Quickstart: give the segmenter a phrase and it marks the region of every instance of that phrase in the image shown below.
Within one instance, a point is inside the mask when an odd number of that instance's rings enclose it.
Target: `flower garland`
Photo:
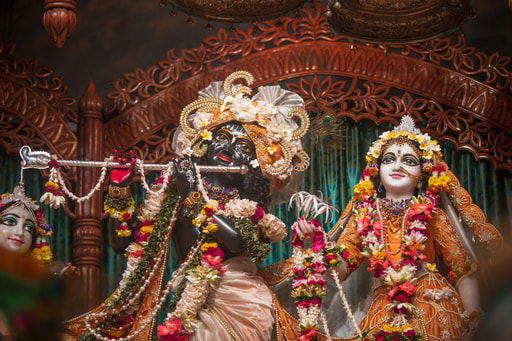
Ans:
[[[211,243],[204,243],[201,247],[202,254],[200,260],[200,265],[186,272],[186,285],[174,310],[168,314],[163,324],[157,327],[157,333],[161,341],[181,340],[186,341],[189,335],[193,334],[199,325],[195,319],[198,312],[204,304],[209,294],[214,288],[215,283],[221,273],[226,272],[221,268],[222,264],[223,252],[219,249],[217,243],[213,242]]]
[[[426,257],[422,252],[427,241],[428,233],[426,227],[427,222],[432,218],[432,214],[437,206],[438,200],[436,193],[429,188],[424,196],[413,197],[412,201],[404,203],[405,214],[402,224],[402,238],[400,246],[401,259],[395,263],[390,258],[386,250],[386,244],[387,238],[385,222],[379,206],[379,201],[375,195],[370,177],[369,170],[364,170],[362,180],[355,190],[357,195],[354,215],[357,228],[357,233],[361,236],[363,245],[361,254],[368,259],[368,270],[378,278],[382,279],[384,284],[389,287],[387,297],[395,313],[404,316],[417,307],[412,304],[415,288],[414,283],[417,270]],[[385,329],[390,325],[384,325],[382,330],[374,334],[374,340],[390,340],[394,338],[385,338],[390,335],[399,340],[415,340],[416,333],[413,329],[401,330],[394,329],[390,331]]]
[[[176,204],[179,198],[176,190],[175,179],[170,179],[170,173],[168,172],[161,177],[147,194],[145,206],[139,218],[140,224],[147,226],[153,226],[145,234],[141,234],[139,239],[136,232],[134,242],[127,247],[127,268],[123,274],[119,289],[113,297],[104,303],[107,313],[99,313],[86,316],[86,326],[89,332],[79,337],[78,340],[85,341],[92,341],[98,339],[105,340],[124,336],[128,341],[137,335],[123,336],[129,331],[134,321],[133,312],[152,275],[154,268],[160,264],[164,255],[159,251],[173,225],[176,214]],[[96,328],[92,329],[89,323],[89,318],[97,319]],[[141,326],[139,332],[143,330],[146,326]],[[150,315],[146,322],[152,320]],[[109,336],[101,336],[99,332],[103,334]]]
[[[319,340],[317,321],[321,311],[321,302],[327,291],[325,287],[326,282],[324,277],[326,269],[334,267],[340,264],[341,259],[337,256],[341,254],[341,248],[335,245],[331,242],[327,242],[324,231],[320,228],[320,223],[313,219],[310,223],[317,228],[314,233],[311,248],[305,249],[303,241],[299,239],[296,232],[293,228],[292,236],[292,240],[294,264],[291,275],[293,279],[293,288],[292,295],[299,314],[299,325],[300,329],[298,336],[300,341],[315,341]]]
[[[269,242],[282,240],[286,234],[285,224],[272,214],[265,214],[264,210],[253,201],[246,199],[232,199],[224,205],[215,200],[210,199],[198,173],[198,187],[203,199],[195,203],[188,214],[192,219],[192,224],[200,229],[203,235],[209,236],[217,231],[218,227],[213,218],[213,214],[220,214],[226,217],[236,229],[240,230],[242,238],[242,246],[249,251],[249,256],[256,262],[261,262],[267,257],[270,250]],[[205,243],[201,245],[201,251],[196,255],[196,259],[190,262],[185,276],[174,295],[170,307],[171,312],[167,316],[163,324],[158,326],[157,331],[160,341],[171,340],[177,340],[186,341],[190,335],[194,333],[197,327],[196,315],[204,304],[210,292],[214,290],[215,284],[223,270],[222,265],[223,253],[212,237],[208,237]]]
[[[130,196],[118,199],[113,199],[110,194],[106,194],[104,204],[104,212],[108,214],[112,218],[118,219],[121,222],[120,227],[117,231],[117,235],[120,237],[127,237],[131,235],[131,231],[127,222],[131,220],[133,213],[135,209],[135,201],[130,193]]]

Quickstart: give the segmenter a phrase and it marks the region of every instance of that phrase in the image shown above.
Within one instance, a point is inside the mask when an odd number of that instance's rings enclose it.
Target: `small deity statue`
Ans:
[[[5,193],[1,196],[0,203],[0,248],[18,255],[24,255],[29,254],[33,256],[35,260],[42,264],[50,265],[53,259],[53,255],[46,239],[52,232],[51,228],[47,225],[43,215],[42,207],[36,205],[30,198],[26,196],[24,187],[19,185],[14,188],[13,193]]]

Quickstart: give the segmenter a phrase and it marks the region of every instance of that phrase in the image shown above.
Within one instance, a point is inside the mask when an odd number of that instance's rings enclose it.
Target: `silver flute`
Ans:
[[[32,151],[30,147],[25,145],[20,148],[20,155],[22,159],[21,167],[25,169],[31,168],[38,169],[44,169],[49,167],[48,164],[52,160],[50,154],[44,151]],[[245,165],[237,166],[218,166],[196,165],[201,172],[222,172],[246,174],[249,168]],[[57,160],[58,164],[64,166],[91,167],[101,167],[105,166],[105,162],[95,161],[67,160]],[[143,164],[144,169],[151,170],[164,170],[168,168],[168,164]],[[130,164],[115,162],[110,162],[106,167],[113,168],[129,168]]]

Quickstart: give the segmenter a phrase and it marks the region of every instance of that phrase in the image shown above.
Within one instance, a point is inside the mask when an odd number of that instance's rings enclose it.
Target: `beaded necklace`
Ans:
[[[203,187],[206,192],[208,196],[211,200],[215,200],[222,204],[233,198],[237,198],[239,195],[238,189],[234,188],[228,188],[220,186],[215,186],[204,177],[202,179]]]

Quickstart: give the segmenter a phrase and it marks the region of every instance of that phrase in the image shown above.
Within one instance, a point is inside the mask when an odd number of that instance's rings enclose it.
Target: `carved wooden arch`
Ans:
[[[70,97],[68,88],[62,84],[62,77],[55,76],[50,68],[39,65],[35,59],[31,61],[24,58],[17,58],[13,56],[14,44],[7,44],[0,40],[0,143],[5,149],[7,153],[17,153],[23,144],[29,144],[34,149],[47,151],[63,159],[76,159],[77,143],[77,137],[70,127],[69,123],[77,123],[78,119],[76,113],[72,107],[75,103],[74,99]]]
[[[165,162],[172,156],[171,137],[177,123],[181,109],[197,97],[197,92],[213,81],[224,79],[231,72],[243,69],[255,75],[254,87],[285,81],[289,89],[298,93],[305,99],[308,111],[328,107],[338,115],[350,117],[356,121],[369,118],[377,124],[387,121],[395,124],[406,111],[413,116],[422,129],[441,141],[450,141],[457,149],[470,151],[477,160],[488,159],[496,169],[512,170],[512,120],[512,107],[510,59],[496,53],[488,56],[466,45],[463,37],[432,40],[421,44],[388,46],[362,45],[332,34],[329,30],[322,9],[315,3],[300,11],[301,19],[289,18],[261,23],[247,31],[235,30],[232,37],[220,29],[216,36],[205,39],[198,48],[180,51],[179,56],[171,49],[166,59],[146,70],[138,69],[115,82],[115,89],[107,96],[112,100],[107,106],[108,113],[123,112],[105,124],[104,154],[108,155],[114,150],[134,149],[138,157],[155,162]]]

